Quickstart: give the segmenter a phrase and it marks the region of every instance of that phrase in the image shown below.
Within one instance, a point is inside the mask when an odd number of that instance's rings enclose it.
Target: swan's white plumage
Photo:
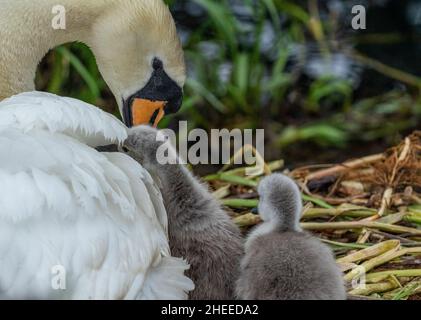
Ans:
[[[126,129],[117,119],[92,106],[74,99],[59,97],[48,93],[33,92],[21,94],[0,102],[0,298],[38,298],[109,299],[132,298],[155,299],[181,299],[187,297],[186,293],[194,288],[192,282],[183,275],[188,266],[184,261],[170,256],[168,243],[166,214],[159,191],[151,177],[138,163],[123,154],[98,152],[91,147],[113,143],[119,143],[127,137]],[[52,268],[57,265],[64,266],[67,272],[66,290],[54,290],[51,284],[53,279]]]
[[[127,138],[127,133],[125,129],[117,119],[111,115],[102,111],[96,107],[76,99],[62,97],[52,94],[41,92],[26,92],[1,101],[0,116],[0,132],[4,129],[16,128],[24,132],[29,132],[37,129],[46,130],[55,133],[62,133],[74,138],[91,146],[97,146],[122,142]]]

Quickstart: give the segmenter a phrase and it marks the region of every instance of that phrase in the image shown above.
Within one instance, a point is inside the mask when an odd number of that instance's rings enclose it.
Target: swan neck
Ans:
[[[34,80],[37,67],[48,51],[62,44],[77,41],[83,42],[87,44],[91,27],[99,15],[105,10],[107,1],[97,0],[93,1],[69,0],[58,1],[65,10],[65,29],[56,28],[63,25],[61,20],[56,20],[61,8],[57,8],[57,1],[53,0],[34,1],[30,0],[4,0],[0,12],[0,39],[1,43],[0,50],[0,100],[22,92],[32,91],[35,89]]]

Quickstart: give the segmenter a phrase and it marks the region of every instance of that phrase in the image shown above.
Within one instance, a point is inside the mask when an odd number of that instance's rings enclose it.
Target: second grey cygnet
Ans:
[[[346,294],[341,272],[330,249],[317,239],[301,229],[299,224],[302,208],[301,196],[298,188],[294,181],[282,174],[274,174],[262,180],[258,189],[260,197],[259,208],[259,213],[263,221],[249,236],[245,246],[245,255],[241,264],[241,272],[236,289],[239,299],[256,300],[327,300],[346,299]]]

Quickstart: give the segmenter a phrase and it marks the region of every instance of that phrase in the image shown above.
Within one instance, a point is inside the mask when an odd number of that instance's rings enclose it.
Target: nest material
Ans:
[[[421,299],[421,132],[414,132],[399,144],[381,154],[372,155],[335,165],[317,165],[298,168],[287,174],[294,178],[301,187],[305,204],[302,220],[302,227],[312,232],[331,246],[344,273],[350,297],[362,299],[374,298],[389,299]],[[215,190],[215,195],[229,208],[235,222],[247,233],[251,227],[260,222],[260,218],[250,212],[258,203],[258,197],[256,193],[259,177],[252,178],[245,176],[243,168],[226,171],[229,167],[225,167],[223,171],[205,178]],[[265,173],[281,170],[283,161],[276,161],[265,166]]]

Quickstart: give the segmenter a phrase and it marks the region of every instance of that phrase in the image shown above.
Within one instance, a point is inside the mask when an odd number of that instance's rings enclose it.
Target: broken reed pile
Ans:
[[[317,165],[298,168],[290,172],[285,169],[284,173],[295,179],[301,188],[304,205],[301,227],[312,232],[332,248],[343,271],[350,297],[362,299],[421,299],[421,132],[415,132],[398,145],[382,153],[348,161],[337,165]],[[218,173],[204,178],[215,189],[214,194],[231,212],[234,220],[246,233],[260,222],[259,217],[251,212],[258,204],[256,188],[261,177],[246,177],[244,168],[230,169],[228,165]],[[284,161],[280,160],[265,165],[265,174],[282,170]]]

